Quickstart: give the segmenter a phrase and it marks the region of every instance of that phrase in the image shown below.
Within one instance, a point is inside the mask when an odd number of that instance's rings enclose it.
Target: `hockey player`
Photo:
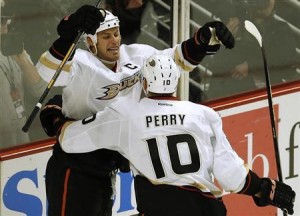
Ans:
[[[143,88],[147,96],[139,101],[131,100],[124,98],[119,99],[104,110],[89,118],[64,125],[60,134],[59,141],[64,151],[71,153],[78,153],[94,151],[98,149],[105,148],[118,151],[130,161],[133,169],[136,194],[137,208],[139,215],[150,216],[197,216],[226,215],[226,208],[222,201],[222,194],[220,190],[213,182],[212,174],[225,191],[252,196],[255,202],[259,206],[273,205],[293,214],[293,204],[295,197],[295,193],[290,186],[269,178],[261,178],[245,166],[242,160],[231,147],[222,129],[221,119],[217,113],[208,107],[187,101],[180,101],[172,95],[176,90],[180,71],[171,58],[163,55],[156,55],[149,58],[142,69],[143,81]],[[113,128],[114,136],[110,135]]]
[[[85,5],[80,8],[73,14],[63,19],[57,27],[59,37],[48,51],[42,55],[37,65],[40,74],[47,82],[51,79],[56,69],[66,54],[77,35],[79,30],[85,30],[84,41],[89,50],[77,49],[65,65],[55,84],[63,87],[62,101],[59,97],[55,97],[41,110],[40,119],[45,131],[50,136],[55,136],[60,124],[65,118],[78,119],[83,119],[100,111],[120,97],[138,100],[141,94],[140,69],[145,59],[155,53],[164,53],[173,57],[182,71],[190,71],[208,54],[215,54],[222,43],[226,48],[232,48],[234,44],[233,37],[224,24],[220,22],[209,22],[197,31],[193,37],[174,47],[164,50],[158,50],[150,46],[138,44],[126,45],[121,45],[121,36],[119,30],[119,19],[107,11],[105,17],[96,7]],[[110,177],[114,178],[116,168],[122,167],[127,171],[124,161],[117,152],[102,149],[87,153],[67,154],[56,143],[51,157],[47,165],[46,176],[46,189],[49,206],[48,215],[95,216],[111,215],[112,205],[112,185],[110,181]],[[109,134],[115,138],[114,130],[110,130]]]

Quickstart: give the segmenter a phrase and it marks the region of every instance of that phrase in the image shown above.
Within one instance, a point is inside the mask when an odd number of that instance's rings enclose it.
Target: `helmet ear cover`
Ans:
[[[143,78],[147,80],[147,86],[146,93],[150,92],[154,93],[165,94],[169,94],[175,92],[177,88],[178,82],[180,75],[180,70],[171,57],[164,55],[157,55],[157,54],[152,56],[145,61],[143,66],[141,70]]]

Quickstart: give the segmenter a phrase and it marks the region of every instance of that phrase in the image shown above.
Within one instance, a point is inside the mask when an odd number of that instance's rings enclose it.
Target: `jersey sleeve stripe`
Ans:
[[[192,71],[195,66],[187,65],[184,60],[180,55],[178,49],[180,47],[178,47],[175,52],[175,63],[181,68],[185,71]]]
[[[45,53],[41,56],[39,60],[41,64],[42,64],[47,67],[53,70],[56,70],[58,67],[60,63],[60,61],[53,58],[54,59],[50,60],[49,55],[52,55],[48,52]],[[62,69],[63,70],[67,72],[70,72],[71,66],[71,64],[65,64]]]

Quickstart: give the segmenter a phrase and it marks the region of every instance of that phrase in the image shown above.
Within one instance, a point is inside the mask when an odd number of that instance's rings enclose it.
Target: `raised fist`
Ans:
[[[204,25],[197,31],[196,35],[196,39],[200,46],[206,47],[208,54],[214,54],[219,48],[222,43],[225,47],[230,49],[234,47],[235,43],[233,35],[231,33],[223,22],[217,21],[212,21],[214,22],[209,22]]]
[[[98,27],[99,29],[100,23],[104,21],[104,16],[106,16],[102,14],[98,8],[90,5],[83,5],[85,6],[80,7],[77,11],[69,16],[64,17],[59,24],[57,28],[57,31],[59,35],[63,38],[68,41],[73,40],[75,39],[79,31],[83,31],[87,34],[95,34],[95,33]]]

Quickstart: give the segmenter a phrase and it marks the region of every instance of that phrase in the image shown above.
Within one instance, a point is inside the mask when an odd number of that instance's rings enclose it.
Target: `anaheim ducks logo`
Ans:
[[[153,67],[155,67],[156,63],[154,59],[153,60],[149,62],[149,65]]]
[[[102,88],[107,90],[103,93],[106,94],[102,97],[99,97],[95,99],[102,100],[109,100],[117,96],[119,92],[131,87],[135,84],[141,80],[141,74],[138,72],[133,75],[124,79],[122,79],[120,83],[111,84]]]

